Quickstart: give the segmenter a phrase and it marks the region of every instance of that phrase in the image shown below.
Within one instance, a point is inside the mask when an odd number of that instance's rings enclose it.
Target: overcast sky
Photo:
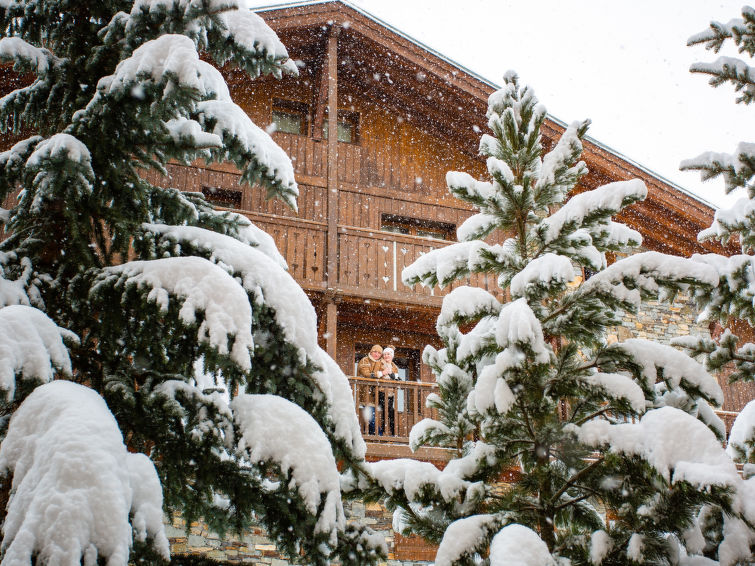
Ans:
[[[701,47],[686,48],[687,37],[707,27],[710,20],[726,21],[741,14],[742,1],[680,0],[539,0],[352,0],[352,3],[498,85],[507,69],[517,70],[521,80],[531,85],[552,115],[566,122],[587,118],[593,120],[589,134],[597,140],[714,204],[725,205],[733,199],[725,196],[721,180],[700,183],[697,174],[678,171],[680,161],[708,150],[731,152],[739,141],[754,141],[755,108],[734,104],[734,90],[726,85],[713,90],[704,76],[688,73],[690,63],[717,57]],[[251,5],[262,6],[265,2],[252,0]]]

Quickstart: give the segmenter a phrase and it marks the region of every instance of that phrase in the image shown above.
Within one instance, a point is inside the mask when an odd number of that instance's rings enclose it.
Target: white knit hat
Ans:
[[[385,352],[391,352],[389,353],[394,354],[394,349],[391,347],[387,347],[383,349],[383,354],[387,353]]]

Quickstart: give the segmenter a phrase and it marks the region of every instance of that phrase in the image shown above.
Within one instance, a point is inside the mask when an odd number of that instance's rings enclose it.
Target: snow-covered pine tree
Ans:
[[[427,403],[438,409],[439,419],[418,422],[410,436],[412,448],[430,444],[455,450],[455,456],[441,472],[429,463],[402,460],[369,464],[370,478],[355,478],[356,485],[370,486],[375,498],[384,490],[389,508],[395,508],[394,528],[440,542],[436,565],[465,564],[678,564],[704,550],[696,513],[707,502],[738,517],[733,495],[743,482],[721,446],[722,424],[709,407],[722,401],[721,388],[702,366],[677,349],[643,339],[607,344],[607,328],[620,324],[622,312],[635,312],[644,297],[672,298],[678,290],[691,286],[710,290],[717,282],[717,274],[710,266],[653,252],[637,253],[607,266],[605,252],[621,252],[641,243],[640,234],[610,219],[621,209],[646,197],[646,188],[640,180],[613,183],[573,195],[586,166],[579,159],[588,122],[570,124],[554,148],[543,156],[540,129],[547,113],[530,88],[521,86],[515,73],[506,74],[503,88],[490,96],[487,116],[492,135],[483,134],[479,152],[486,157],[490,181],[479,181],[465,173],[451,172],[446,176],[450,192],[479,210],[457,229],[460,242],[428,253],[402,272],[404,283],[445,286],[472,273],[496,274],[504,300],[480,288],[458,287],[445,297],[436,326],[445,348],[426,348],[423,359],[435,372],[439,390]],[[500,484],[505,471],[515,471],[519,477],[507,487]],[[482,241],[494,231],[505,241],[498,245]],[[593,272],[583,281],[583,268]]]
[[[727,194],[736,191],[742,195],[732,207],[716,211],[712,225],[697,236],[701,240],[717,240],[740,248],[740,253],[727,257],[717,254],[697,255],[692,258],[714,268],[719,273],[719,284],[710,292],[696,294],[697,302],[703,310],[703,317],[719,323],[725,328],[719,337],[689,337],[677,339],[674,343],[687,348],[692,355],[703,355],[708,369],[714,371],[727,370],[731,381],[755,381],[755,346],[742,331],[755,325],[755,306],[751,280],[755,277],[754,253],[755,249],[755,143],[744,141],[739,143],[732,154],[709,151],[681,163],[681,170],[699,171],[703,181],[719,177],[723,178]],[[745,5],[742,9],[742,17],[733,19],[727,23],[711,22],[709,28],[688,38],[688,45],[702,45],[715,53],[728,46],[736,48],[742,57],[720,56],[713,62],[698,62],[691,65],[690,72],[710,75],[710,84],[715,87],[725,84],[732,85],[738,94],[735,102],[748,105],[755,101],[755,70],[750,64],[755,52],[755,10]],[[729,548],[739,545],[747,547],[748,539],[737,535],[741,530],[733,520],[724,516],[719,508],[705,508],[700,516],[706,540],[706,554],[725,562],[732,553]],[[730,456],[744,465],[744,474],[749,485],[755,486],[752,451],[755,446],[755,429],[752,425],[752,402],[743,411],[728,447]],[[755,556],[755,536],[749,534],[749,548]],[[755,524],[755,510],[750,510],[750,522]],[[750,501],[755,500],[755,487],[751,487]]]
[[[721,275],[720,283],[712,293],[702,293],[697,297],[707,318],[735,327],[737,319],[744,320],[752,326],[755,322],[755,305],[751,283],[753,275],[753,252],[755,245],[755,143],[741,141],[732,154],[709,151],[681,163],[681,170],[699,170],[702,180],[723,177],[726,193],[737,191],[743,195],[731,208],[717,210],[712,225],[698,235],[701,240],[713,239],[738,245],[741,249],[741,254],[728,257],[712,254],[695,258],[714,267]],[[734,328],[727,328],[717,341],[701,339],[696,345],[690,341],[685,344],[698,353],[705,353],[710,370],[717,370],[733,361],[734,370],[731,380],[755,381],[755,346],[750,343],[741,344]],[[702,45],[716,53],[730,42],[742,54],[752,58],[755,54],[755,10],[744,6],[741,18],[733,19],[727,23],[712,22],[709,28],[689,38],[688,45]],[[699,62],[692,65],[691,72],[711,75],[710,85],[732,84],[739,95],[735,102],[748,105],[755,101],[755,69],[741,58],[722,56],[713,62]]]
[[[0,199],[19,194],[2,214],[6,237],[0,245],[0,384],[4,392],[0,465],[10,497],[3,525],[2,564],[125,564],[130,559],[159,560],[169,555],[161,513],[179,511],[188,523],[200,517],[219,532],[260,521],[286,554],[311,563],[373,563],[385,548],[364,528],[345,525],[336,460],[348,467],[362,462],[364,451],[347,379],[317,345],[315,313],[304,293],[291,278],[270,237],[236,214],[215,212],[200,196],[153,186],[139,172],[147,169],[165,173],[166,162],[229,161],[240,170],[242,183],[259,184],[294,208],[298,191],[289,157],[234,104],[221,74],[209,61],[236,66],[250,75],[297,73],[277,35],[240,0],[0,0],[0,59],[30,81],[0,100],[2,130],[31,135],[0,155]]]

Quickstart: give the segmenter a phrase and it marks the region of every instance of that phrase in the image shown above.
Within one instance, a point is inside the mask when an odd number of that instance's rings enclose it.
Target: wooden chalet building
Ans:
[[[265,9],[258,12],[280,37],[301,70],[298,77],[279,80],[269,77],[251,81],[240,71],[225,72],[233,99],[262,127],[275,124],[274,139],[292,158],[300,191],[298,214],[276,201],[265,201],[263,190],[238,185],[239,174],[230,165],[169,166],[170,179],[150,179],[187,191],[200,191],[218,205],[240,211],[273,236],[293,275],[307,292],[319,315],[321,343],[349,376],[355,374],[355,363],[376,343],[395,346],[397,365],[405,371],[408,383],[378,384],[397,399],[394,435],[371,436],[364,430],[371,458],[409,454],[405,444],[412,424],[427,415],[424,400],[431,390],[433,376],[420,359],[425,344],[439,344],[434,325],[443,296],[451,289],[406,288],[400,279],[402,269],[423,254],[455,239],[455,229],[472,213],[469,207],[452,197],[446,187],[445,172],[459,169],[481,178],[486,174],[484,161],[476,155],[481,131],[486,130],[487,98],[496,86],[352,5],[337,0],[306,2]],[[647,200],[622,213],[618,219],[643,234],[645,248],[678,255],[721,250],[714,245],[697,243],[697,233],[712,222],[712,207],[595,140],[588,140],[583,155],[590,172],[580,183],[587,190],[609,182],[640,177],[650,190]],[[751,386],[727,390],[725,410],[736,411],[754,396]],[[542,130],[547,148],[565,131],[563,122],[548,118]],[[495,283],[478,276],[471,283],[495,289]],[[354,378],[354,390],[374,383]]]

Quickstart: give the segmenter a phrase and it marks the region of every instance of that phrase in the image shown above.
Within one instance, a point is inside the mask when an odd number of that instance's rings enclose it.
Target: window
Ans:
[[[307,104],[299,102],[274,98],[272,110],[272,120],[276,127],[276,131],[280,132],[301,135],[307,134],[309,110]]]
[[[383,231],[416,236],[425,237],[441,240],[455,240],[456,226],[450,223],[441,222],[412,218],[389,214],[383,214],[381,218],[381,230]]]
[[[349,112],[338,110],[337,139],[339,142],[352,143],[358,143],[359,114],[356,112]],[[328,117],[323,120],[323,129],[322,138],[328,140]]]
[[[241,202],[241,191],[229,189],[224,189],[216,187],[203,186],[201,190],[206,201],[211,205],[224,208],[240,208]]]

